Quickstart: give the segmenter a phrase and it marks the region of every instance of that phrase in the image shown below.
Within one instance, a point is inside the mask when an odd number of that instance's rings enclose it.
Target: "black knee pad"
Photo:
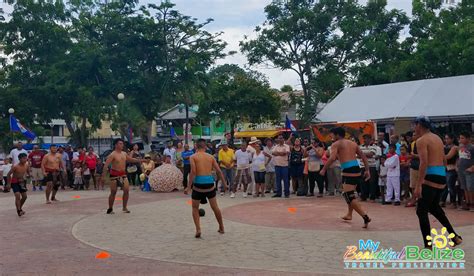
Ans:
[[[351,204],[352,201],[355,200],[356,196],[355,197],[355,192],[353,191],[349,191],[347,192],[343,192],[342,194],[347,204]]]

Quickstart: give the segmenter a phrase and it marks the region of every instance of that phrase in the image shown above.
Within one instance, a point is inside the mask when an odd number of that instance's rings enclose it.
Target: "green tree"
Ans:
[[[292,86],[290,85],[283,85],[280,89],[281,92],[293,92],[294,90]]]
[[[309,0],[299,0],[281,1],[275,0],[265,8],[266,18],[265,22],[256,28],[257,38],[252,40],[247,39],[241,42],[241,50],[246,54],[250,64],[268,63],[281,69],[293,71],[298,75],[304,96],[299,100],[301,105],[300,117],[302,121],[309,122],[314,114],[315,107],[322,97],[319,91],[313,90],[319,87],[314,83],[319,80],[319,75],[330,72],[335,68],[336,73],[347,71],[348,65],[352,63],[356,57],[354,53],[359,46],[365,27],[362,16],[362,8],[354,1],[323,0],[319,1]]]
[[[234,129],[237,122],[248,122],[257,123],[267,121],[279,120],[280,116],[280,112],[281,102],[277,92],[270,88],[268,81],[259,73],[254,71],[246,71],[236,65],[226,64],[215,68],[209,73],[210,83],[202,100],[199,104],[199,110],[198,114],[200,117],[210,119],[210,116],[218,116],[221,120],[230,122],[232,139],[234,136]]]
[[[412,19],[410,26],[410,36],[404,43],[404,50],[410,54],[401,64],[398,69],[400,80],[412,80],[452,76],[470,74],[474,74],[474,62],[472,57],[474,53],[474,1],[461,1],[456,6],[452,7],[446,8],[441,5],[441,1],[431,1],[413,0]]]
[[[186,125],[190,124],[189,119],[189,107],[197,103],[207,82],[206,71],[216,60],[225,56],[223,51],[226,45],[220,38],[221,33],[214,33],[207,32],[204,28],[214,20],[208,19],[203,22],[198,22],[197,19],[182,14],[178,11],[174,9],[175,5],[168,1],[164,1],[159,5],[150,4],[149,7],[155,12],[155,20],[163,42],[164,73],[165,73],[168,85],[167,89],[172,91],[170,100],[176,104],[184,104],[186,117]],[[185,128],[185,144],[188,138],[187,128]]]

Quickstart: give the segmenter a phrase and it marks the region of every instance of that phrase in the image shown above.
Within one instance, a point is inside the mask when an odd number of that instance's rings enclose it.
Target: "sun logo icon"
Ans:
[[[440,249],[447,247],[447,245],[450,245],[451,247],[455,245],[453,241],[448,241],[448,239],[451,239],[455,237],[455,233],[451,233],[446,236],[447,232],[447,228],[443,227],[440,234],[438,234],[437,230],[434,228],[431,229],[431,234],[435,236],[432,237],[431,235],[426,236],[426,240],[428,240],[428,245],[433,245]]]

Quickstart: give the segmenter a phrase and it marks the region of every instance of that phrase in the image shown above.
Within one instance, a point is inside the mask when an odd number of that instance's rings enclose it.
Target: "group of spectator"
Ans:
[[[61,158],[62,162],[61,171],[59,175],[60,186],[63,191],[68,187],[76,189],[89,189],[91,181],[95,189],[104,189],[104,186],[99,187],[98,175],[100,175],[102,170],[102,163],[91,146],[87,149],[81,148],[74,149],[70,146],[59,146],[57,152],[58,158]],[[33,191],[43,191],[43,187],[46,183],[43,183],[44,176],[42,168],[43,157],[47,154],[38,145],[34,145],[31,153],[25,150],[22,143],[18,142],[7,158],[4,159],[4,164],[0,168],[4,177],[2,182],[3,192],[10,192],[7,183],[6,176],[13,166],[19,163],[18,156],[23,153],[28,155],[28,161],[30,165],[29,177],[26,182],[31,182]]]
[[[361,200],[375,202],[378,197],[381,203],[399,205],[405,200],[405,207],[413,207],[416,203],[413,197],[413,192],[419,176],[419,157],[416,146],[416,136],[411,131],[400,137],[396,135],[390,136],[390,144],[385,141],[385,133],[379,133],[375,143],[370,135],[364,135],[360,149],[367,156],[369,163],[369,168],[362,168],[370,170],[371,178],[360,185],[358,189]],[[442,195],[440,204],[443,208],[448,205],[456,209],[474,211],[474,158],[474,148],[471,141],[471,133],[462,131],[459,135],[446,134],[444,138],[445,144],[446,165],[447,185]],[[449,195],[449,203],[447,200]]]
[[[291,193],[297,196],[333,196],[341,193],[342,180],[340,162],[334,162],[323,177],[320,172],[332,152],[330,145],[316,139],[310,140],[291,136],[287,140],[280,135],[275,140],[268,138],[262,141],[254,137],[235,147],[229,134],[217,147],[209,142],[207,152],[216,158],[229,186],[230,197],[234,198],[239,190],[243,196],[263,197],[269,193],[273,193],[273,197],[289,197]],[[386,134],[381,131],[375,141],[371,135],[365,134],[359,146],[361,151],[367,156],[369,168],[365,168],[363,163],[359,162],[362,170],[370,170],[371,177],[356,187],[361,201],[379,202],[383,204],[401,205],[402,201],[408,207],[415,206],[413,191],[418,180],[419,160],[416,145],[416,136],[411,131],[401,136],[391,135],[388,143],[385,139]],[[474,149],[469,132],[463,132],[458,135],[448,134],[444,136],[445,145],[447,184],[440,203],[442,207],[449,205],[453,208],[474,211]],[[89,189],[91,181],[95,189],[105,189],[98,178],[102,173],[103,164],[92,147],[85,149],[59,146],[58,153],[62,159],[63,167],[60,176],[61,188]],[[132,186],[142,187],[149,173],[165,162],[177,166],[184,175],[183,186],[187,188],[191,168],[189,158],[196,152],[189,145],[178,142],[175,146],[171,141],[162,153],[154,152],[144,155],[140,152],[138,144],[134,144],[127,153],[132,157],[143,159],[141,164],[127,164],[127,175]],[[18,157],[20,153],[27,153],[31,169],[30,174],[33,191],[43,190],[43,176],[41,165],[45,153],[36,144],[28,154],[20,141],[6,159],[0,169],[4,193],[10,191],[6,185],[6,177],[12,166],[19,162]],[[224,184],[216,183],[221,195],[225,195]]]
[[[319,173],[331,153],[330,145],[316,139],[310,140],[290,136],[287,140],[280,135],[275,140],[269,138],[262,141],[254,137],[238,146],[233,145],[229,136],[215,147],[209,143],[208,152],[214,156],[219,164],[229,186],[230,197],[234,198],[240,189],[244,198],[250,195],[261,197],[273,192],[273,197],[289,197],[291,193],[300,196],[333,196],[341,193],[342,180],[340,163],[335,161],[324,176]],[[391,135],[386,142],[386,133],[380,132],[375,140],[371,135],[365,134],[361,142],[353,138],[359,145],[361,150],[368,158],[368,168],[365,168],[363,163],[359,162],[363,170],[370,170],[371,178],[360,183],[357,188],[360,200],[375,203],[401,205],[403,202],[406,207],[413,207],[416,203],[413,197],[413,191],[418,180],[419,160],[416,144],[416,135],[410,131],[402,135]],[[447,205],[464,210],[474,210],[474,162],[472,158],[474,151],[470,133],[464,131],[459,135],[448,134],[444,137],[446,158],[447,184],[440,203],[443,208]],[[187,177],[190,171],[189,158],[194,152],[186,145],[179,143],[177,148],[170,144],[164,152],[164,156],[170,156],[176,166],[181,167],[184,174],[183,187],[187,186]],[[225,195],[224,185],[217,183],[221,195]]]

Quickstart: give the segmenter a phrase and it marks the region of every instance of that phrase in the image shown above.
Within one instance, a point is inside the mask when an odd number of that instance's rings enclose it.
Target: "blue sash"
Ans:
[[[426,173],[428,175],[433,175],[446,176],[446,170],[445,166],[428,166]]]
[[[348,161],[341,164],[341,168],[344,169],[346,169],[352,167],[359,167],[359,164],[357,160],[350,160],[352,161]]]
[[[200,176],[196,176],[194,179],[194,184],[213,184],[215,180],[214,179],[212,175],[205,175],[207,176],[202,175]]]

